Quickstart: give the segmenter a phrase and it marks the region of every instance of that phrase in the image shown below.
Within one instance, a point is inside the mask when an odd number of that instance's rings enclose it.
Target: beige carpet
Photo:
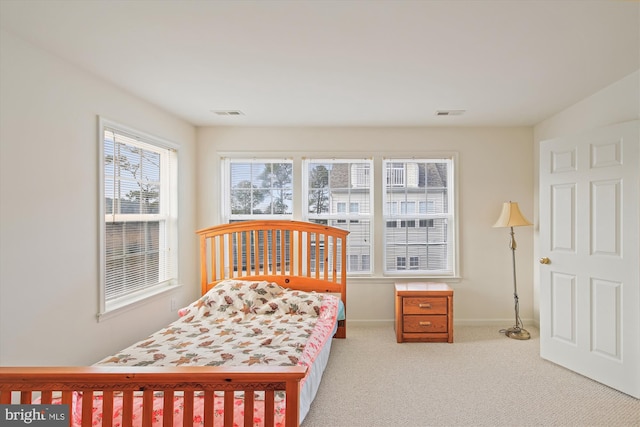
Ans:
[[[346,341],[334,339],[331,356],[319,390],[302,427],[475,426],[640,426],[640,401],[539,358],[539,330],[527,326],[533,337],[527,341],[512,340],[498,333],[501,326],[456,326],[454,343],[396,343],[391,323],[375,324],[357,324],[350,322]]]

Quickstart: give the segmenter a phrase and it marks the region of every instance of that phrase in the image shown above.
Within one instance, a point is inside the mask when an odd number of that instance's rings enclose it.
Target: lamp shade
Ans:
[[[498,219],[492,227],[506,227],[525,226],[532,225],[522,214],[519,209],[517,202],[504,202],[501,213]]]

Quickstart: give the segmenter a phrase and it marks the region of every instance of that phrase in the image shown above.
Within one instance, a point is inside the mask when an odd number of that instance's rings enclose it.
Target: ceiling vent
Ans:
[[[436,110],[435,116],[459,116],[464,114],[466,110]]]
[[[238,110],[214,110],[213,113],[220,116],[240,116],[244,115],[244,113]]]

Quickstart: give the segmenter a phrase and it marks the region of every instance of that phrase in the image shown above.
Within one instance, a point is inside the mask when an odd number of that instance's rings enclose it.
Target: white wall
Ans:
[[[535,177],[534,208],[536,224],[538,223],[539,200],[538,196],[539,186],[539,152],[540,142],[550,139],[572,135],[580,134],[599,127],[640,119],[640,69],[579,102],[538,124],[534,128],[534,154],[535,162],[534,169]],[[539,282],[538,267],[534,271],[534,316],[539,324]],[[534,232],[534,252],[536,260],[543,255],[539,243],[539,236],[537,228]]]
[[[204,227],[219,223],[220,175],[219,163],[220,153],[231,152],[288,156],[294,154],[307,156],[334,157],[358,154],[362,157],[399,156],[418,156],[422,153],[456,151],[459,157],[458,170],[460,214],[460,253],[462,279],[451,283],[455,291],[454,302],[454,318],[457,323],[497,322],[506,327],[514,324],[513,288],[511,258],[508,230],[491,228],[499,215],[502,203],[509,200],[518,201],[524,214],[531,219],[533,215],[532,128],[228,128],[198,128],[198,227]],[[348,290],[348,319],[353,320],[392,320],[394,314],[393,279],[377,277],[372,279],[350,279]],[[533,261],[532,227],[521,227],[515,231],[518,242],[517,258],[521,316],[526,323],[533,318],[532,272]]]
[[[88,365],[140,339],[176,318],[178,313],[171,311],[170,299],[175,298],[179,305],[189,303],[198,293],[195,223],[195,128],[188,124],[49,54],[3,31],[0,38],[0,195],[0,365]],[[140,307],[99,323],[95,320],[98,309],[98,162],[97,119],[99,115],[179,144],[180,277],[184,287],[171,294],[159,297]]]

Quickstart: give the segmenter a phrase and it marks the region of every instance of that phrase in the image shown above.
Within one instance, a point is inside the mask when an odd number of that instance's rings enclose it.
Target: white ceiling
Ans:
[[[640,68],[640,2],[630,1],[507,0],[501,1],[385,1],[379,0],[293,1],[156,1],[142,0],[132,1],[0,0],[0,26],[50,51],[195,125],[270,126],[531,126]],[[463,116],[435,117],[436,109],[467,110]],[[244,116],[217,116],[211,110],[241,110]]]

